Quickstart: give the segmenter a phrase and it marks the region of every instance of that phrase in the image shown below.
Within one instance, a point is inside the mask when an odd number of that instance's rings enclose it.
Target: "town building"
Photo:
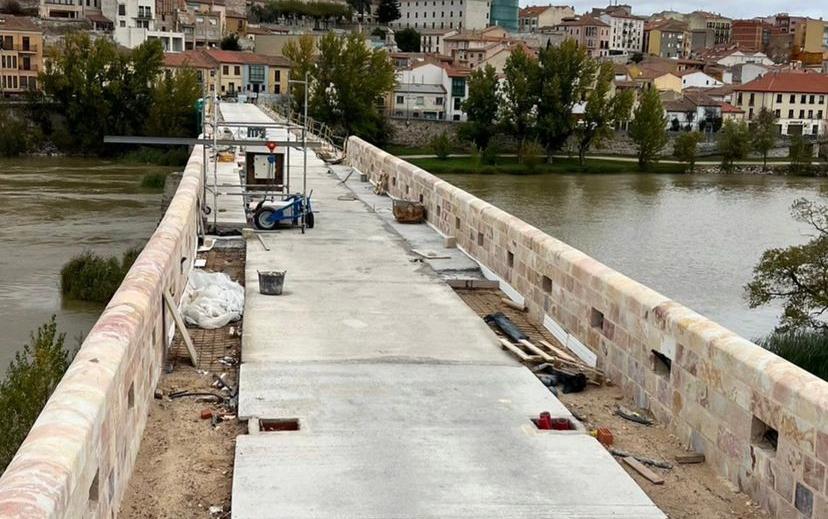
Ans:
[[[572,20],[565,20],[556,27],[556,28],[565,32],[567,38],[575,40],[580,45],[586,48],[592,57],[604,57],[610,55],[610,25],[601,20],[590,15],[584,15]]]
[[[632,15],[629,6],[610,6],[605,9],[594,9],[593,14],[610,26],[609,55],[623,55],[637,53],[643,51],[644,27],[645,23],[644,19]]]
[[[451,36],[458,34],[457,29],[423,29],[419,31],[420,35],[420,51],[425,53],[446,54],[443,44],[444,37]]]
[[[678,74],[681,79],[681,86],[682,90],[689,88],[698,88],[702,89],[718,87],[723,85],[724,83],[705,72],[700,70],[686,70]]]
[[[208,92],[217,91],[220,97],[234,97],[242,95],[252,98],[261,98],[287,95],[291,64],[288,59],[280,56],[267,56],[248,52],[228,51],[211,48],[190,50],[180,53],[165,53],[164,68],[173,73],[185,68],[195,69],[204,90]]]
[[[40,28],[29,18],[10,15],[0,14],[0,96],[18,95],[33,90],[39,90],[38,75],[42,70],[43,64],[43,34]]]
[[[794,40],[794,44],[801,52],[810,53],[821,54],[828,51],[828,23],[822,20],[810,19],[805,19],[796,26]]]
[[[732,20],[719,14],[702,11],[695,11],[685,16],[685,20],[691,33],[696,32],[712,33],[710,44],[717,45],[728,43],[731,39]]]
[[[667,92],[661,95],[667,121],[667,129],[673,131],[690,131],[713,132],[718,130],[722,123],[722,103],[717,101],[701,92],[688,91],[683,93]]]
[[[690,56],[691,46],[691,34],[686,23],[677,20],[669,19],[665,19],[652,22],[645,25],[644,32],[644,53],[665,58],[684,58]]]
[[[735,44],[738,48],[747,50],[762,51],[768,46],[773,29],[772,25],[763,20],[752,19],[746,20],[734,20],[731,29],[731,43]]]
[[[503,29],[499,27],[490,27],[480,31],[463,31],[443,38],[442,43],[443,54],[450,57],[455,66],[463,68],[473,68],[484,62],[493,55],[503,49],[508,47],[513,43]]]
[[[490,15],[489,25],[501,27],[506,30],[512,32],[517,32],[519,27],[519,13],[520,9],[518,4],[518,0],[491,0]]]
[[[779,133],[783,135],[792,135],[797,134],[819,136],[828,134],[828,75],[802,71],[789,71],[783,72],[769,73],[751,82],[735,87],[734,91],[736,98],[733,104],[746,112],[748,121],[752,120],[762,107],[772,111],[776,117]]]
[[[400,7],[401,18],[389,24],[393,28],[436,29],[481,30],[490,25],[490,18],[491,0],[400,0]]]
[[[546,6],[531,6],[521,9],[519,13],[519,32],[535,32],[543,28],[550,28],[558,25],[566,19],[575,18],[575,12],[573,6],[557,5],[550,5]]]
[[[455,67],[442,62],[425,61],[414,65],[409,69],[399,71],[394,92],[390,97],[388,108],[391,116],[396,118],[441,120],[458,122],[466,120],[466,115],[461,106],[468,96],[467,79],[471,70]]]
[[[148,40],[155,39],[161,41],[165,52],[179,52],[184,50],[184,33],[167,30],[162,30],[156,26],[156,0],[101,0],[101,12],[104,17],[112,21],[114,25],[113,38],[117,43],[128,48],[135,48]]]
[[[750,82],[763,76],[769,72],[769,67],[758,63],[744,63],[735,65],[730,68],[731,78],[731,82],[735,84],[741,84]]]
[[[38,7],[38,14],[40,18],[44,19],[70,21],[81,21],[95,15],[101,15],[101,0],[40,0]]]

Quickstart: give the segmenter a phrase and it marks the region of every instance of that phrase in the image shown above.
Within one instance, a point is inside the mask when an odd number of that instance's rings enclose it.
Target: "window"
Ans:
[[[813,119],[813,110],[808,110],[808,119]]]
[[[229,73],[229,66],[227,65],[223,65],[222,69],[222,73],[225,75],[228,75]]]
[[[453,106],[454,110],[461,110],[461,104],[462,106],[461,99],[456,97],[454,99]]]
[[[235,67],[234,65],[234,75],[239,76],[237,75],[241,75],[240,66],[236,65]]]
[[[120,20],[119,22],[119,26],[123,28],[124,27],[126,27],[126,24],[124,20]]]
[[[755,94],[753,93],[751,93],[749,99],[749,105],[752,106],[754,105],[755,99]]]
[[[790,109],[788,113],[788,118],[790,119],[794,118],[794,110],[792,109]]]
[[[820,109],[817,113],[817,119],[822,119],[823,117],[823,111],[821,110]]]
[[[416,106],[423,106],[424,104],[424,97],[422,96],[417,96],[415,102]]]
[[[465,78],[452,78],[452,96],[457,97],[465,97],[466,92],[465,91]],[[456,105],[458,100],[455,100]]]
[[[801,104],[805,104],[806,102],[806,98],[807,96],[803,94],[802,96],[801,94],[800,100]]]
[[[397,96],[396,97],[396,104],[404,104],[404,96],[399,95]]]
[[[275,80],[276,82],[280,82],[281,80],[281,72],[280,70],[276,70],[275,73]]]
[[[440,106],[444,105],[443,104],[443,98],[441,97],[437,97],[435,100],[435,105]]]
[[[819,100],[819,104],[824,104],[825,100],[824,99],[824,95],[820,95]]]
[[[809,98],[809,104],[814,104],[815,102],[815,95],[810,95]]]
[[[796,97],[793,93],[792,95],[791,93],[789,102],[791,103],[795,103],[796,101]]]
[[[118,15],[121,16],[125,16],[126,14],[126,8],[125,4],[119,4],[118,7]]]
[[[804,110],[800,110],[799,114],[799,118],[802,119],[804,119],[805,115],[805,111]]]
[[[776,109],[774,113],[775,113],[775,116],[777,119],[781,117],[781,111],[780,109]]]

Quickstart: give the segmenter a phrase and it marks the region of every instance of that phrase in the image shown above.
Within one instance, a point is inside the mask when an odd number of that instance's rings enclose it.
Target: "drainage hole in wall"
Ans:
[[[658,375],[666,377],[670,377],[672,362],[670,358],[662,353],[655,350],[651,350],[652,356],[652,363],[653,371]]]
[[[755,415],[752,420],[751,435],[752,444],[765,450],[774,452],[777,450],[778,440],[778,431],[757,417]]]

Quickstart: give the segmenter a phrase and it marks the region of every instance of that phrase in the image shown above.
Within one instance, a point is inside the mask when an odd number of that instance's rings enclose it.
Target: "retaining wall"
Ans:
[[[186,284],[197,246],[197,223],[200,213],[202,148],[195,147],[178,188],[164,217],[87,337],[69,368],[0,481],[0,517],[52,518],[115,517],[132,471],[156,385],[161,372],[165,345],[173,318],[162,304],[162,291],[169,290],[177,302]]]
[[[826,499],[826,465],[828,461],[828,383],[808,373],[708,319],[650,289],[492,205],[428,173],[357,138],[350,137],[347,148],[348,163],[375,180],[386,172],[391,195],[425,203],[428,221],[443,234],[456,237],[457,244],[522,295],[534,321],[549,324],[551,319],[598,355],[598,365],[623,392],[668,425],[688,447],[705,453],[707,462],[722,476],[745,491],[775,517],[828,518]],[[766,438],[778,432],[776,448]]]

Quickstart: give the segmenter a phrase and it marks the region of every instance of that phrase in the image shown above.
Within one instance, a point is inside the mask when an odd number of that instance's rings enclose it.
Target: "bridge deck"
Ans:
[[[500,351],[495,335],[429,267],[414,261],[408,244],[365,203],[355,199],[315,156],[308,169],[318,225],[304,234],[292,229],[262,236],[270,252],[256,240],[248,241],[243,356],[240,377],[240,418],[299,419],[299,431],[263,432],[238,437],[232,499],[233,518],[594,517],[660,518],[664,516],[598,442],[582,432],[537,431],[529,419],[542,411],[575,419],[528,370]],[[259,295],[257,270],[288,269],[283,296]]]

